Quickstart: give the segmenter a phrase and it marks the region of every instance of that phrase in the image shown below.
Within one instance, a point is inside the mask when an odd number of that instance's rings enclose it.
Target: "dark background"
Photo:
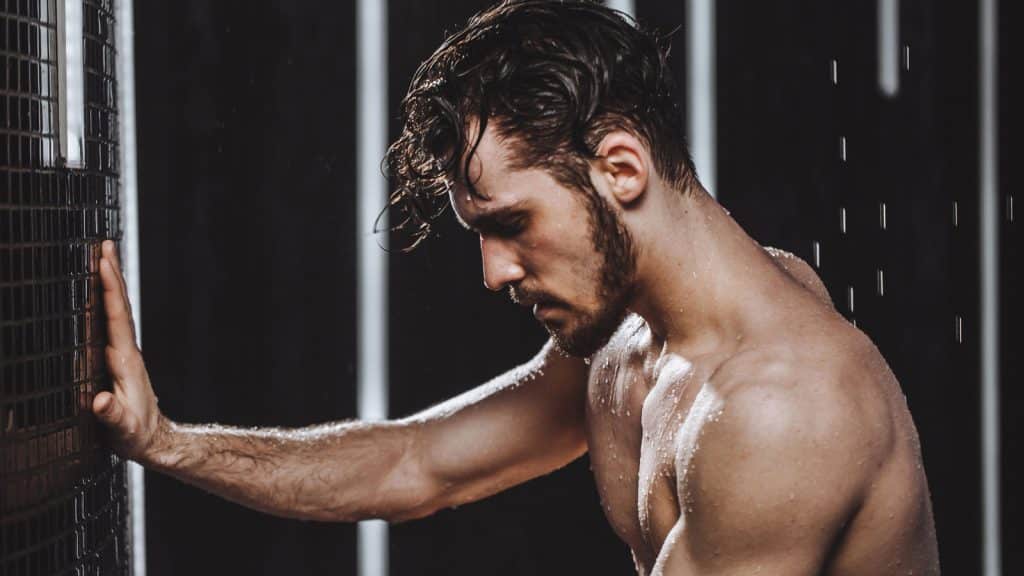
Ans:
[[[296,426],[355,417],[355,3],[329,2],[154,0],[135,4],[142,256],[142,319],[146,360],[166,415],[176,420],[250,426]],[[977,2],[902,1],[901,38],[911,45],[912,68],[901,72],[901,92],[890,100],[879,95],[875,78],[875,16],[873,3],[718,1],[719,198],[755,239],[812,260],[811,243],[821,242],[821,273],[838,307],[874,339],[903,385],[921,435],[945,574],[977,574],[981,562],[979,405]],[[390,256],[391,416],[404,416],[454,395],[532,356],[545,337],[533,319],[482,287],[477,240],[443,217],[437,236],[411,254]],[[391,528],[391,563],[394,574],[631,574],[630,554],[604,521],[585,457],[564,470],[478,503]],[[236,506],[170,479],[146,474],[150,574],[355,573],[355,527],[277,519]],[[389,6],[389,108],[395,115],[413,70],[444,38],[489,1],[394,0]],[[1004,511],[1019,510],[1015,408],[1021,361],[1010,347],[1010,319],[1021,320],[1019,266],[1009,248],[1020,243],[1016,226],[1003,219],[1004,352],[1003,397]],[[667,32],[684,23],[684,2],[638,1],[638,18]],[[1014,38],[1002,21],[1002,150],[1008,150],[1013,99],[1007,87]],[[1011,555],[1020,523],[1011,511],[1004,514],[1005,573],[1021,573],[1020,561]],[[680,97],[685,93],[685,31],[672,42]],[[1018,183],[1004,151],[1001,176],[1004,194]],[[953,340],[956,315],[963,317],[964,341]],[[848,137],[848,161],[838,160],[840,136]],[[839,207],[847,207],[848,233],[839,232]],[[828,66],[838,59],[840,84],[832,86]],[[886,295],[875,291],[878,268],[885,271]],[[879,202],[887,204],[888,227],[879,228]],[[952,227],[952,201],[959,202],[960,227]],[[855,288],[857,308],[849,310],[846,290]]]

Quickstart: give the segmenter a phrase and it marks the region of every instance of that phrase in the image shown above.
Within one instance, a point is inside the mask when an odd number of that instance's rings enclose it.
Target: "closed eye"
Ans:
[[[525,216],[517,215],[507,220],[496,222],[494,228],[493,233],[498,236],[505,237],[512,237],[521,233],[525,228],[526,219]]]
[[[525,213],[518,211],[503,211],[496,213],[482,215],[475,219],[472,226],[473,230],[484,236],[494,236],[506,238],[513,237],[521,233],[525,230],[528,223],[528,219]]]

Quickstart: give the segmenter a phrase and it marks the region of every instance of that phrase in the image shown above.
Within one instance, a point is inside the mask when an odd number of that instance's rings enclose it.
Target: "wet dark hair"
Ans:
[[[448,206],[447,191],[458,178],[474,196],[481,196],[467,176],[469,163],[489,122],[493,121],[497,135],[509,147],[510,169],[543,168],[562,185],[581,191],[592,191],[588,161],[597,157],[595,151],[604,135],[615,129],[625,129],[647,144],[658,174],[672,187],[684,192],[695,178],[695,169],[687,147],[682,114],[677,103],[668,62],[667,38],[640,28],[630,17],[593,1],[507,0],[470,18],[465,28],[450,36],[416,71],[401,106],[404,128],[400,138],[389,147],[384,168],[394,187],[388,206],[399,212],[395,228],[412,235],[411,249],[430,234],[431,222]],[[468,134],[475,118],[475,134]]]

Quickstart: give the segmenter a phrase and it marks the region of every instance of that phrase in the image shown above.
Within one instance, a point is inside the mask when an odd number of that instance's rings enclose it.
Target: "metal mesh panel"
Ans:
[[[86,0],[82,7],[85,112],[82,166],[68,169],[61,160],[58,52],[59,0],[0,0],[0,202],[0,570],[0,575],[73,574],[128,574],[125,464],[97,443],[97,426],[88,408],[96,391],[108,385],[104,363],[105,336],[98,275],[99,241],[119,237],[117,124],[113,0]]]

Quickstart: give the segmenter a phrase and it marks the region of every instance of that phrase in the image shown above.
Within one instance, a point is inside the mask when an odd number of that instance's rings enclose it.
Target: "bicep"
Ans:
[[[581,360],[562,356],[549,342],[532,360],[450,400],[405,419],[417,431],[412,450],[420,471],[437,493],[436,508],[451,506],[479,499],[563,466],[585,452],[584,409],[587,367]]]

